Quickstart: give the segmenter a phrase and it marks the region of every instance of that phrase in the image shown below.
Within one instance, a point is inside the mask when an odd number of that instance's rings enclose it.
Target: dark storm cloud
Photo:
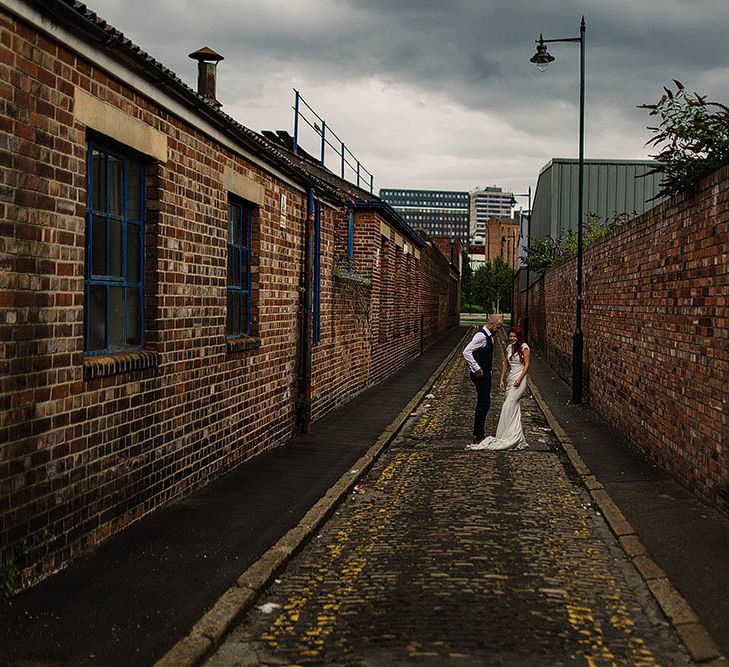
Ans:
[[[576,44],[550,44],[555,61],[544,74],[537,74],[529,61],[540,32],[547,38],[577,37],[582,13],[587,21],[587,154],[596,157],[643,157],[649,117],[635,106],[657,99],[674,77],[717,100],[729,100],[729,79],[725,54],[725,35],[729,20],[729,0],[270,0],[89,0],[89,6],[194,86],[195,68],[185,55],[205,44],[223,54],[221,99],[228,109],[243,110],[239,120],[259,130],[270,121],[261,119],[264,103],[283,110],[290,105],[290,88],[315,91],[319,101],[326,99],[326,118],[350,134],[368,131],[362,110],[376,118],[377,133],[401,143],[398,147],[403,162],[417,158],[422,173],[430,159],[435,174],[439,154],[462,155],[469,165],[480,151],[486,164],[499,154],[502,165],[522,160],[524,174],[533,173],[555,154],[574,155],[578,90],[579,50]],[[363,90],[374,80],[382,83],[365,101],[357,97],[357,85]],[[378,143],[371,135],[364,144]],[[488,180],[501,180],[497,173]]]
[[[112,11],[123,25],[119,26],[148,49],[161,53],[168,63],[189,71],[184,55],[204,41],[241,67],[264,58],[272,69],[284,65],[296,71],[348,78],[378,75],[416,86],[435,87],[467,105],[506,108],[524,96],[521,86],[532,80],[529,59],[540,31],[548,38],[578,36],[580,13],[586,13],[590,92],[602,103],[640,89],[650,99],[673,78],[693,76],[708,68],[725,66],[725,34],[729,19],[729,3],[722,0],[619,0],[595,2],[520,0],[346,0],[323,2],[296,0],[260,2],[185,2],[161,0],[152,3],[114,0],[90,0],[90,6]],[[576,46],[561,44],[550,47],[558,62],[550,69],[548,84],[538,88],[541,100],[562,97],[572,85],[577,64]],[[168,27],[161,39],[159,23]],[[128,11],[138,4],[145,12]]]

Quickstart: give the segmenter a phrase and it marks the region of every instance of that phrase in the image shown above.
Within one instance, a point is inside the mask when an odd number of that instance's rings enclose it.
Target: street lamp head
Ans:
[[[533,57],[529,60],[536,65],[538,71],[542,72],[546,71],[548,64],[555,59],[548,51],[543,39],[543,35],[541,33],[539,40],[536,40],[537,46],[537,50]]]

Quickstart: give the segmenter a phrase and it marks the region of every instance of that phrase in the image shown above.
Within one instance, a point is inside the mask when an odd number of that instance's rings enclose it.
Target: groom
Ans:
[[[469,343],[463,351],[463,355],[470,369],[470,377],[476,388],[477,398],[472,443],[478,443],[485,438],[485,422],[487,413],[490,406],[491,374],[494,344],[495,344],[494,334],[504,326],[503,321],[500,315],[490,315],[485,325],[478,329]]]

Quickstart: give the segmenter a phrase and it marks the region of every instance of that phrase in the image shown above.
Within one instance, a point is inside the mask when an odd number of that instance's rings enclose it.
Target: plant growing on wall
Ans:
[[[522,262],[533,271],[542,271],[570,256],[568,246],[566,241],[562,236],[555,238],[547,236],[542,239],[533,239],[530,244],[526,257],[522,258]]]
[[[707,101],[706,97],[696,93],[688,94],[681,82],[674,80],[676,92],[664,87],[665,93],[657,103],[638,106],[650,110],[650,115],[660,117],[660,124],[647,128],[655,134],[645,145],[657,147],[660,152],[651,156],[661,163],[646,174],[659,173],[663,175],[660,192],[653,198],[695,192],[700,180],[717,169],[729,163],[729,107],[717,102]]]
[[[343,256],[336,259],[333,265],[333,274],[336,279],[360,284],[368,288],[371,286],[371,277],[366,275],[360,275],[353,272],[350,264],[350,260],[347,257]]]
[[[560,262],[575,256],[577,251],[577,235],[572,229],[566,235],[555,238],[548,236],[543,239],[532,239],[526,258],[522,258],[522,263],[531,270],[540,272]],[[586,247],[604,237],[615,225],[628,221],[637,215],[636,211],[630,213],[614,211],[610,218],[603,220],[594,212],[588,212],[583,230],[583,245]]]
[[[8,550],[0,564],[0,597],[5,598],[9,597],[23,586],[21,568],[23,563],[27,564],[36,561],[46,552],[50,537],[49,529],[44,527],[41,531],[27,538],[23,542]]]
[[[335,288],[348,295],[349,300],[353,304],[355,313],[369,316],[370,301],[372,281],[370,276],[357,274],[352,271],[350,261],[346,256],[341,256],[334,261],[333,268],[333,274],[335,281]]]

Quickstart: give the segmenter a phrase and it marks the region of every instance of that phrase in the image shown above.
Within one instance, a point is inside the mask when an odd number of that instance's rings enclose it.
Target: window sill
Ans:
[[[158,366],[158,356],[156,352],[143,350],[88,357],[84,358],[83,364],[84,368],[84,379],[86,380],[154,367]]]
[[[242,336],[238,338],[232,338],[226,339],[227,352],[229,353],[253,350],[259,348],[261,343],[260,338],[248,336]]]

